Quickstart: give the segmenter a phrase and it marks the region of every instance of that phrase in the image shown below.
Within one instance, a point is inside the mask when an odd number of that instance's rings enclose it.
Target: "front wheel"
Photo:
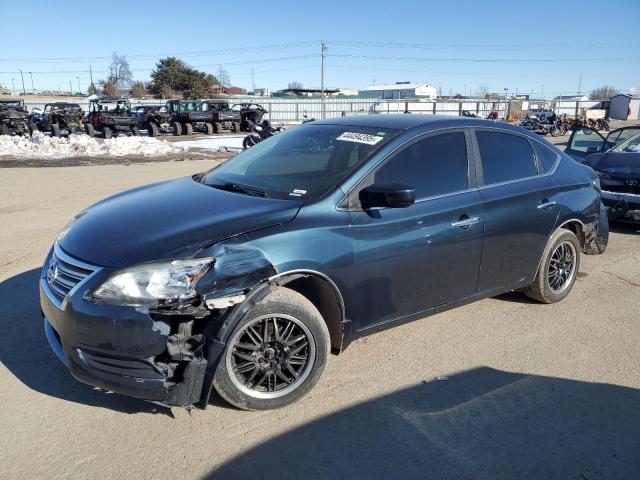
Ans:
[[[131,135],[134,136],[140,136],[140,131],[139,127],[135,126],[131,128]]]
[[[575,234],[569,230],[560,228],[551,237],[543,254],[542,260],[533,283],[522,290],[526,296],[544,303],[555,303],[565,298],[571,290],[574,284],[580,264],[580,244]]]
[[[299,400],[317,383],[324,369],[330,348],[329,334],[324,320],[313,304],[303,296],[290,289],[278,287],[248,311],[236,327],[228,342],[215,374],[213,384],[220,396],[236,407],[247,410],[265,410],[279,408]]]
[[[103,136],[105,139],[109,139],[112,138],[113,134],[113,132],[111,128],[106,126],[102,129]]]
[[[157,125],[155,123],[151,122],[147,125],[147,131],[149,136],[152,137],[157,137],[159,133],[159,129]]]
[[[93,125],[89,123],[87,123],[85,128],[86,132],[89,136],[93,138],[95,135],[95,130]]]
[[[61,136],[61,130],[59,125],[57,124],[51,124],[50,131],[51,136],[53,137],[57,137],[57,138]]]
[[[260,137],[256,135],[247,135],[243,140],[243,149],[245,150],[251,147],[260,142]]]
[[[172,122],[172,126],[173,134],[174,136],[178,136],[182,135],[182,125],[178,122]]]

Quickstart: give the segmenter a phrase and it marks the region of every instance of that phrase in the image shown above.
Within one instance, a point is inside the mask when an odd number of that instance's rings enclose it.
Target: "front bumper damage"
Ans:
[[[229,308],[245,300],[244,292],[274,273],[273,268],[262,259],[260,263],[254,254],[243,251],[226,251],[227,256],[235,268],[229,268],[225,261],[219,261],[220,267],[224,267],[225,277],[217,274],[216,281],[206,285],[208,293],[191,302],[155,308],[114,305],[96,302],[88,294],[114,273],[114,269],[98,267],[60,302],[51,289],[47,275],[53,252],[53,248],[45,262],[39,283],[40,299],[46,337],[53,351],[77,380],[102,389],[170,406],[177,406],[206,408],[214,372],[226,343],[222,339],[233,325],[228,316],[244,309]],[[57,250],[68,262],[74,259],[63,252]]]
[[[619,192],[612,192],[603,190],[601,194],[604,203],[607,209],[608,216],[610,220],[615,221],[635,222],[640,223],[640,194],[636,194]]]

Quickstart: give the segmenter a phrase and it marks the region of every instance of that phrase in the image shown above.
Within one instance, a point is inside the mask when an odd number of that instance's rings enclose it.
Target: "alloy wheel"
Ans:
[[[575,246],[570,241],[566,241],[559,244],[554,251],[550,260],[547,275],[549,286],[552,292],[556,294],[560,294],[569,287],[575,274],[575,269],[576,253]]]
[[[259,316],[237,331],[229,343],[225,361],[230,378],[236,387],[251,397],[265,399],[281,397],[290,393],[304,383],[311,371],[315,362],[315,341],[309,329],[299,320],[289,315],[280,314]]]

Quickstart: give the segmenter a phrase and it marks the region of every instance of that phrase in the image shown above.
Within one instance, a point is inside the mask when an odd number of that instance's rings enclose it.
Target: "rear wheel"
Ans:
[[[580,264],[580,244],[575,234],[568,230],[560,228],[553,234],[543,254],[542,260],[533,283],[524,289],[523,293],[529,297],[544,303],[555,303],[566,297],[573,287]]]
[[[208,122],[205,122],[204,126],[206,135],[212,135],[213,133],[213,127],[212,123]]]
[[[102,128],[103,137],[106,139],[112,138],[113,133],[110,127],[106,127],[106,126]]]
[[[174,136],[178,136],[182,135],[182,125],[178,122],[172,122],[171,124]]]
[[[250,410],[265,410],[283,407],[302,398],[318,381],[324,369],[330,348],[329,335],[325,322],[313,304],[303,296],[289,289],[280,287],[270,293],[261,301],[247,312],[237,326],[229,341],[215,373],[213,385],[216,390],[225,400],[239,408]]]
[[[183,131],[185,135],[189,135],[188,136],[193,134],[193,125],[190,123],[185,123],[183,126]]]
[[[86,132],[90,137],[94,137],[95,135],[95,130],[92,124],[88,123],[87,123],[85,128]]]
[[[157,125],[155,123],[151,122],[150,122],[147,127],[147,131],[149,136],[152,137],[157,137],[159,133],[159,129]]]
[[[52,124],[50,128],[50,132],[52,137],[60,137],[61,135],[60,127],[59,124]]]
[[[0,124],[0,135],[10,135],[10,131],[8,127],[6,125],[2,124]]]
[[[220,122],[214,122],[213,125],[213,131],[215,134],[219,134],[221,131],[221,126]]]
[[[231,127],[232,132],[237,133],[241,132],[240,131],[240,123],[238,122],[233,122],[232,125],[232,129]]]
[[[140,136],[140,131],[139,127],[135,126],[134,125],[131,129],[131,132],[132,136]]]

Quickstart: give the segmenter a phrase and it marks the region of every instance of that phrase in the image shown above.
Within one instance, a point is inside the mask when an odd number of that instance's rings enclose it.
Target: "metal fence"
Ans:
[[[501,117],[515,119],[522,112],[543,107],[555,108],[556,113],[572,116],[582,116],[587,109],[608,109],[609,102],[583,101],[555,101],[489,100],[446,100],[442,99],[426,101],[414,100],[390,100],[370,98],[356,98],[350,97],[326,98],[324,102],[319,98],[291,98],[240,96],[221,99],[231,105],[239,103],[260,103],[270,112],[264,117],[273,122],[301,122],[306,117],[310,119],[332,118],[348,115],[379,113],[392,114],[410,113],[415,114],[432,114],[458,116],[467,111],[483,118],[496,109]],[[132,106],[164,103],[164,100],[139,100],[131,99]],[[26,107],[30,111],[35,108],[43,109],[46,102],[59,100],[48,99],[42,102],[27,102]],[[88,111],[89,101],[78,101],[83,110]]]

